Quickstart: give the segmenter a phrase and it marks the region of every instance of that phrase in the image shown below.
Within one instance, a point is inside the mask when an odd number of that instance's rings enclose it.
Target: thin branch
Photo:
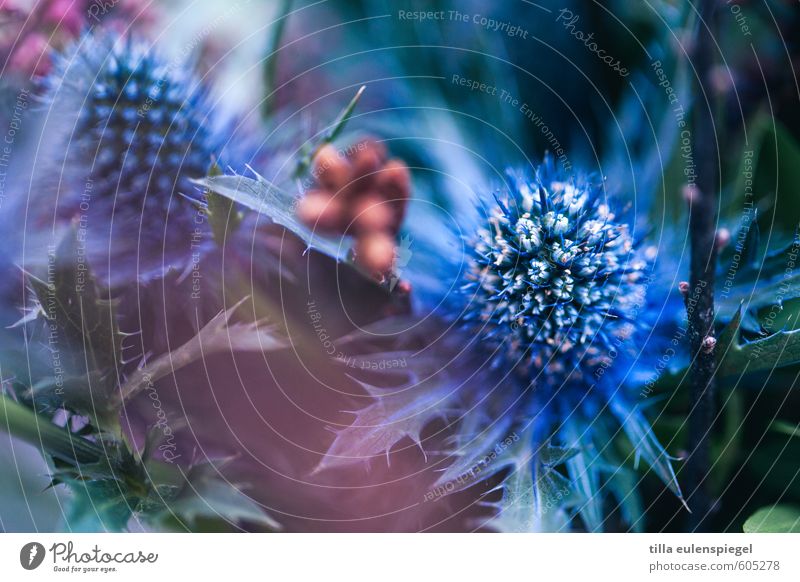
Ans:
[[[686,465],[686,485],[687,501],[692,512],[689,518],[690,530],[706,530],[712,504],[707,488],[709,470],[711,466],[710,440],[715,406],[716,373],[715,342],[713,336],[715,271],[717,259],[716,230],[719,182],[718,169],[718,154],[709,81],[715,47],[713,20],[716,0],[698,0],[699,22],[692,58],[697,77],[693,121],[694,134],[693,139],[696,168],[696,181],[687,186],[686,195],[690,208],[689,224],[691,248],[690,283],[687,296],[688,329],[691,351],[693,355],[690,382],[691,409],[689,416],[689,454]]]
[[[0,393],[0,431],[6,432],[37,447],[56,458],[72,463],[97,463],[104,455],[104,450],[96,444],[70,432],[67,428],[57,426],[48,419],[39,415],[25,406]]]

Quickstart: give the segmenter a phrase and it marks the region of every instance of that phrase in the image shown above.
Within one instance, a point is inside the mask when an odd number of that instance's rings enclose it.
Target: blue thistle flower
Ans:
[[[531,178],[511,172],[505,188],[488,200],[479,198],[473,210],[457,207],[459,231],[476,234],[461,238],[456,232],[445,241],[437,217],[418,215],[409,221],[417,253],[404,271],[430,315],[408,323],[426,338],[437,338],[425,348],[370,355],[369,360],[406,357],[410,374],[406,385],[389,390],[363,384],[376,403],[357,411],[354,423],[340,431],[317,470],[383,455],[407,436],[422,446],[423,429],[431,421],[446,415],[454,431],[433,490],[458,491],[502,473],[501,500],[484,502],[495,510],[494,517],[479,526],[502,531],[553,531],[579,527],[592,531],[603,530],[610,510],[615,510],[633,530],[643,528],[643,512],[630,463],[643,460],[680,499],[681,493],[669,457],[656,438],[631,389],[661,338],[647,326],[653,315],[646,294],[653,279],[653,250],[640,248],[625,221],[616,215],[613,202],[605,197],[601,182],[589,176],[566,176],[548,156]],[[462,256],[451,251],[460,245],[465,251]]]
[[[569,179],[559,176],[549,158],[531,180],[512,174],[510,191],[497,197],[497,203],[475,239],[470,241],[471,255],[461,293],[464,304],[460,319],[494,348],[505,347],[498,353],[501,362],[512,366],[535,363],[539,369],[557,353],[562,364],[579,356],[602,356],[611,344],[631,333],[633,312],[644,299],[644,277],[647,263],[636,250],[627,225],[615,222],[616,217],[604,199],[601,186],[587,178]]]
[[[141,40],[88,33],[55,60],[54,70],[44,81],[46,102],[50,107],[47,129],[67,152],[61,157],[59,214],[71,218],[78,216],[85,227],[91,251],[95,250],[97,268],[119,283],[161,275],[171,267],[183,269],[200,240],[206,240],[207,226],[192,201],[199,201],[202,192],[190,181],[205,176],[212,161],[220,155],[225,144],[221,124],[216,121],[208,90],[198,82],[181,62],[170,62],[157,55],[149,44]]]

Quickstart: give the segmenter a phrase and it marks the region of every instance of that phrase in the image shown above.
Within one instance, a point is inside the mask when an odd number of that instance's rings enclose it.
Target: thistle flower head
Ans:
[[[57,58],[54,71],[45,79],[46,97],[54,116],[64,115],[70,126],[63,130],[66,152],[63,171],[69,191],[62,202],[62,212],[81,214],[88,224],[89,235],[116,260],[122,255],[137,256],[136,276],[140,278],[178,264],[198,224],[196,208],[186,198],[197,198],[202,194],[189,180],[203,177],[225,142],[213,121],[213,113],[207,91],[179,62],[163,60],[148,43],[130,38],[121,39],[89,33],[83,36],[73,48]]]
[[[638,248],[628,227],[605,197],[602,183],[587,176],[564,176],[548,157],[532,176],[512,174],[505,191],[496,194],[489,210],[482,217],[469,210],[460,222],[476,234],[463,242],[468,250],[466,262],[450,252],[456,240],[436,246],[443,230],[420,214],[411,226],[418,247],[438,250],[433,261],[414,260],[408,274],[412,285],[427,286],[426,305],[437,311],[419,341],[431,351],[426,357],[409,356],[409,376],[402,390],[363,386],[377,401],[359,411],[354,425],[339,431],[321,467],[335,466],[353,459],[388,454],[394,445],[409,436],[422,446],[425,427],[448,410],[456,411],[450,453],[453,460],[434,485],[452,492],[501,474],[501,500],[485,503],[498,511],[492,519],[479,526],[502,531],[558,531],[575,526],[594,532],[605,529],[609,498],[617,499],[620,515],[635,529],[643,523],[637,491],[614,477],[626,470],[616,444],[643,460],[680,499],[681,493],[670,457],[658,441],[631,390],[641,379],[637,372],[665,331],[656,327],[639,346],[632,338],[651,318],[652,305],[644,302],[651,269],[649,252]],[[451,293],[451,282],[456,281],[458,293]],[[437,338],[435,350],[426,337]]]
[[[614,339],[631,334],[635,312],[644,297],[644,272],[648,263],[638,257],[627,224],[620,223],[602,193],[601,187],[589,178],[567,178],[556,171],[551,160],[546,160],[531,179],[512,176],[511,188],[496,197],[496,203],[474,240],[462,295],[466,303],[460,318],[494,348],[506,343],[498,352],[507,363],[545,365],[556,352],[581,356],[602,356]]]
[[[70,92],[82,101],[74,134],[99,189],[98,196],[113,198],[116,194],[120,205],[144,202],[146,208],[166,208],[174,191],[188,194],[195,190],[188,182],[189,178],[205,175],[211,159],[221,145],[209,128],[209,105],[206,91],[176,63],[168,63],[159,58],[147,43],[131,40],[126,42],[87,36],[71,54],[63,55],[57,62],[57,69],[48,81],[51,90]]]

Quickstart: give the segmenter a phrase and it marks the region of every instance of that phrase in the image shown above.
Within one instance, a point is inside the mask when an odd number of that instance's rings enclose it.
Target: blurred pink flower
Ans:
[[[27,35],[13,52],[9,61],[9,68],[14,72],[30,76],[46,74],[49,71],[51,64],[47,54],[49,47],[48,38],[42,32],[34,32]]]
[[[85,24],[86,20],[86,0],[51,0],[50,4],[46,8],[42,16],[42,22],[60,29],[64,29],[73,34],[77,34]]]

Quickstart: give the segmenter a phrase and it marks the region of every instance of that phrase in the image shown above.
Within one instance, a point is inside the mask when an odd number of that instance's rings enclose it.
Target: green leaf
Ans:
[[[511,471],[505,482],[496,488],[504,491],[500,502],[486,504],[495,508],[498,513],[484,526],[498,532],[521,533],[569,531],[569,518],[565,509],[586,502],[580,492],[576,490],[572,482],[556,470],[554,465],[541,463],[540,456],[554,460],[562,457],[558,452],[550,451],[550,445],[544,444],[537,452],[530,443],[530,435],[523,435],[518,442],[504,453],[503,458],[497,461],[498,466],[511,467]]]
[[[585,501],[577,510],[589,532],[603,532],[603,496],[600,491],[600,479],[601,459],[593,442],[592,435],[584,427],[583,419],[573,414],[562,424],[561,433],[573,449],[562,449],[565,453],[563,458],[566,463],[567,472],[577,490]]]
[[[456,492],[474,485],[476,480],[488,477],[500,470],[498,467],[486,466],[487,451],[491,452],[498,446],[502,446],[510,436],[512,440],[520,438],[515,434],[509,435],[512,422],[510,415],[501,415],[497,418],[489,417],[480,407],[476,407],[463,418],[459,426],[451,454],[455,459],[439,477],[433,487],[440,487],[452,482],[451,492]]]
[[[45,337],[40,341],[52,351],[53,367],[44,377],[35,381],[31,395],[37,406],[42,405],[50,409],[64,408],[90,417],[96,427],[111,431],[118,431],[118,411],[115,407],[113,399],[117,384],[117,368],[120,362],[123,336],[117,326],[113,301],[101,298],[100,290],[81,254],[75,230],[71,229],[51,256],[46,281],[27,272],[26,278],[35,295],[37,303],[36,312],[44,324],[41,332]]]
[[[342,111],[331,126],[330,130],[304,155],[300,158],[294,172],[294,178],[296,179],[301,177],[307,173],[317,155],[323,147],[333,142],[343,131],[354,111],[357,104],[367,86],[361,86],[358,90],[356,94]]]
[[[98,445],[86,439],[72,434],[65,428],[57,426],[47,419],[37,414],[22,404],[11,399],[7,395],[0,394],[0,429],[39,448],[45,453],[64,461],[89,463],[98,461],[104,454],[104,450]]]
[[[236,231],[241,223],[242,219],[241,213],[237,210],[233,201],[228,197],[219,194],[211,190],[207,189],[205,193],[206,211],[214,239],[218,246],[223,246],[227,236]],[[223,175],[222,171],[215,162],[209,170],[208,176],[213,178]]]
[[[158,520],[174,516],[188,524],[193,524],[202,518],[221,519],[227,522],[238,523],[244,521],[263,526],[272,530],[279,530],[283,527],[258,504],[232,484],[217,477],[219,465],[225,462],[216,464],[206,463],[193,466],[185,476],[184,483],[164,505],[161,510],[153,513],[148,517]]]
[[[770,428],[776,432],[790,436],[795,437],[800,437],[800,425],[794,425],[788,422],[780,420],[776,420],[771,424]]]
[[[67,340],[67,347],[81,353],[73,359],[81,361],[88,359],[90,371],[102,371],[115,370],[120,359],[123,337],[116,324],[112,302],[102,298],[97,284],[81,254],[75,229],[70,229],[51,257],[47,282],[28,273],[27,279],[41,307],[41,313],[55,330]]]
[[[757,372],[767,372],[779,367],[788,366],[800,362],[800,330],[778,332],[761,339],[740,344],[740,335],[742,312],[741,306],[722,333],[716,347],[718,364],[718,372],[722,375],[734,375]]]
[[[282,0],[281,5],[278,11],[278,15],[272,24],[272,29],[269,40],[264,59],[264,81],[267,94],[264,99],[262,106],[262,113],[265,118],[269,118],[273,111],[273,103],[275,98],[275,94],[278,89],[277,84],[277,72],[278,56],[281,42],[293,0]]]
[[[743,529],[745,533],[800,533],[800,507],[792,505],[777,505],[761,508],[748,518],[744,524]]]
[[[797,188],[800,183],[800,146],[789,131],[778,121],[771,118],[769,130],[766,134],[760,151],[754,184],[755,192],[768,196],[775,196],[774,216],[768,217],[773,229],[778,224],[778,231],[795,228],[800,220],[800,199],[797,195]]]
[[[257,174],[256,180],[240,176],[227,176],[209,177],[195,182],[199,185],[228,198],[233,201],[270,218],[276,223],[286,228],[304,241],[308,246],[340,261],[347,260],[352,242],[345,238],[331,238],[323,236],[309,229],[297,219],[295,211],[299,196],[287,193]]]
[[[612,399],[610,406],[613,413],[632,446],[637,466],[640,458],[644,459],[656,474],[683,503],[684,502],[680,487],[672,465],[674,458],[669,456],[659,442],[652,428],[638,406],[630,406],[619,399]]]

